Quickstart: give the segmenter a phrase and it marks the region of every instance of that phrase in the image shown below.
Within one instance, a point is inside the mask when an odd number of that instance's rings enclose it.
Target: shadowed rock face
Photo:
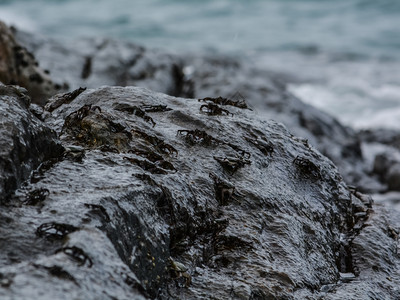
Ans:
[[[199,109],[206,102],[193,99],[176,98],[141,88],[104,87],[84,91],[66,104],[46,106],[53,108],[41,115],[46,125],[57,132],[65,151],[49,168],[19,189],[2,212],[0,224],[3,234],[1,239],[0,298],[93,299],[311,299],[370,299],[399,297],[398,218],[379,208],[372,209],[370,198],[346,187],[334,165],[302,139],[294,136],[281,124],[270,121],[250,110],[228,105],[220,106],[232,114],[213,115]],[[14,97],[10,100],[18,103],[19,99]]]
[[[35,169],[43,162],[60,155],[63,151],[61,146],[56,143],[56,133],[46,126],[29,111],[30,99],[25,89],[15,86],[5,86],[0,83],[0,123],[1,121],[0,133],[0,202],[5,201],[16,188],[29,177],[33,169]]]

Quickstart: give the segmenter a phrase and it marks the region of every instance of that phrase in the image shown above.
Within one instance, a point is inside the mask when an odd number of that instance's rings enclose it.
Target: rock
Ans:
[[[283,123],[296,135],[303,138],[304,143],[316,148],[336,164],[347,183],[357,186],[364,191],[377,191],[370,188],[375,187],[380,190],[380,185],[375,178],[369,176],[369,170],[363,157],[360,141],[355,131],[342,125],[333,117],[303,102],[287,91],[286,84],[277,79],[276,75],[260,69],[252,63],[236,58],[197,56],[188,56],[185,60],[188,65],[186,69],[193,86],[194,96],[198,98],[221,96],[225,98],[244,98],[256,112],[266,117]]]
[[[54,81],[64,88],[64,92],[82,87],[95,88],[103,85],[126,86],[131,86],[135,85],[145,87],[157,91],[177,96],[181,95],[183,88],[182,60],[176,56],[168,54],[158,50],[149,50],[131,43],[106,39],[81,39],[69,44],[62,44],[54,40],[42,38],[40,42],[34,36],[16,30],[17,40],[30,49],[38,59],[43,67],[49,70]]]
[[[15,38],[11,30],[4,23],[0,22],[0,82],[7,84],[19,85],[26,88],[30,97],[34,103],[44,104],[48,97],[55,94],[57,90],[46,71],[40,68],[38,63],[32,53],[18,43]]]
[[[60,84],[64,83],[70,89],[76,89],[80,87],[96,88],[102,85],[118,85],[123,86],[136,85],[174,96],[197,98],[213,97],[234,98],[244,97],[251,107],[260,114],[283,123],[296,135],[304,138],[304,142],[315,147],[334,162],[339,168],[341,173],[349,184],[354,185],[367,192],[382,191],[382,186],[376,178],[369,176],[369,170],[364,160],[360,141],[353,130],[342,125],[334,118],[309,105],[304,103],[288,92],[284,83],[279,81],[276,75],[259,69],[253,64],[240,58],[212,55],[185,55],[180,57],[157,50],[149,50],[131,43],[102,39],[81,39],[69,45],[61,44],[56,41],[48,39],[37,41],[34,36],[17,31],[16,35],[19,41],[30,49],[46,68],[50,70],[54,80]]]
[[[21,184],[25,180],[29,177],[32,171],[38,167],[41,163],[59,155],[62,151],[62,147],[56,142],[56,133],[46,126],[29,111],[30,99],[26,94],[26,90],[22,88],[14,86],[6,86],[0,83],[0,118],[1,122],[0,133],[0,203],[6,200]],[[44,164],[42,167],[47,168]]]
[[[387,175],[388,177],[387,181],[389,190],[394,191],[400,191],[400,162],[397,162],[397,163],[391,166]]]
[[[177,98],[134,87],[105,87],[85,90],[67,104],[63,104],[41,115],[47,125],[58,133],[61,142],[66,151],[37,181],[28,182],[17,191],[1,218],[0,293],[1,299],[30,298],[67,299],[77,298],[90,299],[211,299],[308,299],[321,298],[334,299],[367,299],[372,295],[382,298],[399,298],[397,240],[399,215],[373,210],[371,198],[346,186],[333,163],[299,137],[295,137],[281,124],[271,121],[251,110],[229,105],[222,106],[232,114],[215,115],[199,108],[206,103],[193,99]]]
[[[382,144],[387,145],[400,150],[400,133],[399,131],[394,129],[389,129],[379,128],[377,129],[373,129],[363,130],[358,133],[359,138],[365,142],[370,143],[378,143]]]
[[[394,130],[382,129],[377,129],[375,130],[367,130],[359,132],[359,137],[368,148],[370,153],[369,156],[373,158],[373,162],[372,173],[377,175],[381,182],[388,187],[382,192],[393,191],[400,191],[400,163],[399,132]]]
[[[391,175],[389,174],[395,174],[396,173],[395,169],[398,169],[397,165],[400,165],[400,155],[397,151],[393,151],[387,150],[385,151],[380,153],[375,156],[375,158],[373,168],[373,172],[379,176],[381,180],[381,181],[386,182],[392,181],[391,186],[388,188],[392,190],[393,184],[397,184],[391,180],[390,179]]]
[[[357,236],[353,239],[352,246],[352,257],[359,276],[350,282],[344,282],[334,287],[330,287],[331,292],[322,294],[324,299],[356,299],[359,290],[360,299],[398,299],[400,296],[400,288],[392,284],[400,279],[399,273],[395,270],[399,270],[399,262],[398,253],[400,244],[398,238],[399,231],[398,222],[398,214],[387,211],[387,209],[381,206],[374,207],[374,213],[370,215],[368,221],[364,223],[363,228]]]

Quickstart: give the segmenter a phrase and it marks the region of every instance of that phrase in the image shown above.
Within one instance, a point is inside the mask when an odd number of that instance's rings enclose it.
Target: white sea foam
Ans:
[[[30,18],[12,9],[1,8],[0,13],[0,19],[8,25],[11,26],[15,26],[23,30],[30,31],[38,31],[38,27],[36,22],[35,22]]]
[[[329,113],[335,116],[344,123],[355,128],[370,128],[375,127],[400,129],[400,85],[396,84],[383,84],[376,86],[372,83],[360,80],[360,78],[347,78],[347,80],[341,83],[335,82],[327,82],[323,84],[315,83],[293,84],[288,87],[290,91],[304,101]]]

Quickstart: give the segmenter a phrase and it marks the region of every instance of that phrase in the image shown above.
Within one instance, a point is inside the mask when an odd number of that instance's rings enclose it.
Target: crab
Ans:
[[[298,168],[304,176],[305,178],[309,179],[313,178],[317,179],[321,179],[320,168],[308,159],[304,157],[296,156],[296,157],[293,161],[293,162]]]
[[[165,105],[144,105],[142,107],[145,112],[163,112],[172,110],[173,109],[169,108]]]
[[[31,183],[36,183],[40,181],[40,180],[44,178],[44,173],[50,169],[53,165],[59,161],[59,158],[53,158],[41,163],[37,169],[33,171],[30,179]]]
[[[132,129],[130,132],[139,136],[155,147],[156,150],[162,153],[171,155],[174,154],[178,155],[178,151],[172,146],[166,143],[158,137],[149,135],[146,133],[142,131],[136,129]]]
[[[189,273],[187,272],[188,270],[188,268],[186,267],[181,263],[174,260],[170,257],[169,259],[169,263],[170,265],[169,269],[174,279],[177,280],[181,278],[184,278],[184,287],[189,287],[191,283],[191,277]]]
[[[170,155],[178,155],[178,151],[172,146],[168,144],[163,141],[157,142],[154,146],[159,152]]]
[[[264,155],[268,156],[272,156],[272,154],[274,151],[273,145],[269,142],[268,142],[264,139],[260,139],[257,137],[253,138],[249,137],[245,137],[246,141],[250,142],[252,144],[261,151]]]
[[[209,135],[204,131],[197,129],[193,130],[178,130],[176,134],[182,136],[186,139],[184,140],[191,145],[197,144],[201,144],[207,146],[209,146],[213,144],[218,144],[221,142]]]
[[[120,104],[115,105],[115,109],[120,111],[129,113],[139,117],[143,119],[147,122],[151,123],[153,127],[156,125],[156,124],[152,118],[147,115],[145,111],[144,111],[140,108],[136,106],[132,106],[128,104],[118,103]]]
[[[138,149],[130,149],[128,152],[145,158],[152,162],[163,160],[163,157],[155,152]]]
[[[210,173],[209,176],[214,182],[214,187],[217,201],[218,201],[220,205],[227,205],[230,199],[231,200],[233,196],[235,192],[235,187],[231,184],[218,177],[218,176],[213,173]]]
[[[38,236],[45,237],[49,239],[63,239],[66,235],[79,229],[79,228],[76,227],[72,225],[62,223],[48,222],[50,223],[45,223],[41,225],[37,228],[36,233]]]
[[[128,157],[124,157],[123,159],[127,160],[133,164],[135,164],[137,165],[144,170],[151,172],[149,173],[158,174],[167,174],[167,171],[159,167],[155,164],[151,162],[146,160],[142,160],[134,158]]]
[[[85,151],[82,147],[76,146],[71,145],[71,146],[66,147],[64,152],[62,156],[65,160],[66,159],[72,160],[77,162],[81,162],[85,155]]]
[[[77,112],[76,110],[77,115],[76,115],[79,120],[81,120],[88,115],[89,115],[90,111],[96,112],[94,111],[98,110],[100,113],[102,112],[100,107],[98,106],[92,106],[92,104],[88,104],[90,105],[85,105],[81,107]]]
[[[132,149],[127,152],[130,153],[143,157],[152,162],[156,164],[155,165],[165,169],[176,171],[175,167],[171,163],[167,161],[160,155],[154,152],[137,149]]]
[[[84,203],[84,206],[91,210],[93,213],[97,213],[100,217],[104,219],[107,223],[111,221],[111,219],[105,208],[101,205],[94,204]]]
[[[50,100],[52,100],[52,101],[45,105],[45,110],[51,112],[62,105],[62,104],[66,104],[70,103],[82,93],[86,90],[86,86],[85,88],[80,87],[80,88],[70,92],[53,96]]]
[[[66,247],[56,250],[56,253],[62,252],[70,257],[74,260],[78,262],[78,266],[82,266],[86,264],[87,263],[89,268],[92,267],[93,263],[91,259],[89,257],[82,249],[75,246],[71,247]]]
[[[115,147],[111,146],[107,144],[103,145],[99,148],[100,151],[105,152],[109,152],[118,154],[121,152]]]
[[[251,156],[252,155],[248,152],[242,149],[238,146],[234,144],[230,143],[225,143],[234,150],[241,156],[245,158],[250,158]]]
[[[229,171],[233,174],[240,168],[246,165],[247,164],[251,164],[251,161],[242,157],[227,157],[213,156],[214,159],[225,169]]]
[[[89,105],[83,105],[80,109],[69,114],[65,119],[64,125],[63,126],[61,132],[64,132],[64,130],[74,124],[81,121],[91,113],[89,112],[95,112],[97,109],[101,114],[102,110],[99,106],[92,106],[92,104],[87,104]]]
[[[27,195],[27,199],[24,203],[28,205],[35,205],[45,200],[46,198],[50,193],[48,189],[44,188],[40,188],[32,191]]]
[[[208,103],[200,106],[200,111],[203,112],[204,112],[211,116],[220,115],[224,114],[233,116],[233,114],[229,111],[225,109],[222,108],[216,104],[212,103]]]
[[[224,98],[220,96],[216,98],[208,97],[202,99],[198,99],[198,101],[202,101],[206,102],[209,101],[215,104],[228,105],[233,106],[244,109],[247,109],[248,107],[243,96],[239,93],[234,94],[241,99],[240,100],[236,101],[226,98]]]

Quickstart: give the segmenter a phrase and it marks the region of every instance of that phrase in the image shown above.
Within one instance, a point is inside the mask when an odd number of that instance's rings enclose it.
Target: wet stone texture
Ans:
[[[146,49],[131,43],[106,39],[79,39],[70,44],[40,37],[15,30],[15,38],[33,53],[45,69],[50,70],[53,80],[67,92],[81,87],[96,88],[103,85],[134,86],[141,86],[155,91],[186,98],[217,98],[237,100],[245,99],[251,109],[259,114],[282,123],[297,136],[304,138],[304,143],[314,147],[334,162],[347,183],[356,186],[364,192],[373,193],[396,189],[396,185],[391,184],[384,178],[373,172],[372,164],[367,158],[371,150],[369,146],[355,131],[342,125],[333,117],[301,101],[289,92],[282,76],[260,69],[257,65],[257,61],[249,61],[242,57],[230,57],[213,54],[174,55],[158,50]],[[204,103],[203,111],[211,115],[216,114],[231,115],[231,110],[222,107],[220,111],[210,103]],[[400,173],[397,169],[392,172],[391,178],[399,178]]]
[[[1,210],[0,299],[396,299],[400,297],[398,244],[399,216],[372,205],[372,199],[353,188],[347,188],[333,163],[299,137],[293,135],[281,124],[266,119],[237,101],[218,105],[230,113],[212,114],[203,105],[220,101],[213,98],[205,100],[177,98],[135,87],[105,87],[80,91],[72,100],[64,95],[54,96],[40,115],[46,125],[56,132],[65,150],[49,167],[32,173],[31,178],[14,193],[12,198]],[[8,98],[18,104],[19,98]]]
[[[6,86],[0,83],[0,189],[0,202],[5,202],[12,193],[28,178],[33,170],[53,157],[56,157],[62,153],[62,146],[57,143],[56,138],[56,132],[52,130],[41,122],[29,109],[31,101],[25,89],[17,86]]]

